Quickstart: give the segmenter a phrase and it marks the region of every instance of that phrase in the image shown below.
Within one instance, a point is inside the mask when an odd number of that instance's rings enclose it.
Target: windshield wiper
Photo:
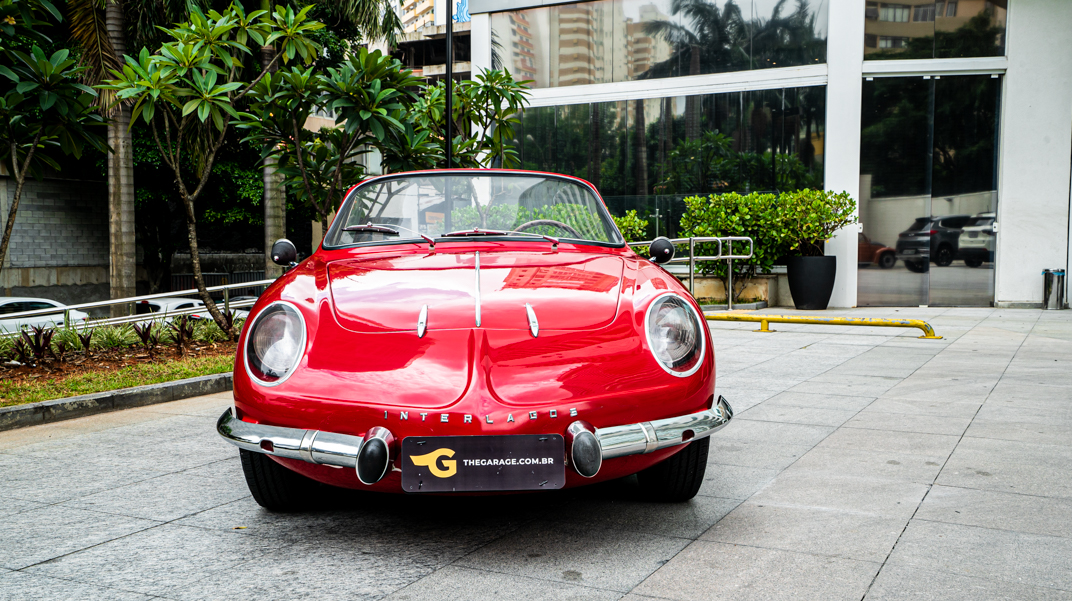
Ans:
[[[556,250],[559,243],[559,239],[552,236],[530,232],[494,230],[489,229],[473,228],[474,229],[456,231],[443,234],[441,237],[459,237],[479,235],[495,236],[516,235],[539,237],[551,242]]]
[[[423,239],[428,243],[430,248],[434,248],[435,242],[431,237],[411,229],[399,225],[389,224],[374,224],[370,222],[363,225],[353,225],[344,227],[342,231],[359,232],[373,232],[400,236],[400,230],[405,230],[413,233]]]

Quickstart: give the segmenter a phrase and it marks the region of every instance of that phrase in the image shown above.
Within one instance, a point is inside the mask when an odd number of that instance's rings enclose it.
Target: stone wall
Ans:
[[[12,238],[0,277],[0,294],[7,296],[36,296],[55,299],[67,303],[88,302],[108,298],[109,239],[106,182],[47,179],[40,181],[29,179],[25,184],[14,226]],[[5,221],[16,182],[11,177],[0,177],[0,213]]]

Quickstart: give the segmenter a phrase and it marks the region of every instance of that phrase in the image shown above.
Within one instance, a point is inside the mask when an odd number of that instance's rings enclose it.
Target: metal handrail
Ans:
[[[728,279],[727,292],[728,311],[733,309],[733,299],[732,260],[737,259],[747,259],[752,258],[754,251],[754,242],[751,237],[743,236],[729,236],[725,237],[697,237],[670,239],[672,244],[688,244],[689,252],[688,257],[676,257],[667,262],[672,263],[689,262],[689,291],[694,295],[695,261],[727,260],[728,264],[727,275]],[[695,256],[695,243],[718,243],[718,256]],[[748,242],[749,246],[747,254],[733,255],[733,242]],[[630,247],[649,246],[653,241],[627,243]],[[729,253],[723,253],[723,242],[727,243]]]
[[[76,310],[106,307],[114,305],[129,304],[150,300],[178,297],[200,293],[197,288],[185,290],[137,296],[58,307],[13,313],[4,315],[3,320],[56,314],[61,311],[64,313],[64,323],[69,322],[69,311]],[[271,285],[276,279],[265,279],[256,281],[214,286],[205,288],[207,292],[225,291],[225,304],[229,305],[227,292],[231,290]],[[95,321],[94,323],[109,323],[113,320],[122,320],[132,316]],[[204,308],[198,308],[190,311],[190,313],[207,310]],[[132,321],[145,319],[144,315],[135,317]],[[175,315],[182,314],[177,311],[168,314]],[[246,301],[239,301],[240,305]]]

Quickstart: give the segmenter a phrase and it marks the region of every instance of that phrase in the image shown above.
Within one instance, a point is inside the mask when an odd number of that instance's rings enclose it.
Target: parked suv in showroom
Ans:
[[[962,232],[959,238],[959,247],[958,258],[963,259],[966,265],[970,267],[979,267],[985,262],[993,262],[994,250],[994,240],[996,213],[989,212],[977,214],[962,228]]]
[[[930,262],[942,267],[949,266],[957,256],[961,229],[972,219],[970,215],[918,217],[911,226],[899,235],[896,248],[896,258],[903,261],[909,270],[919,273],[927,271]]]

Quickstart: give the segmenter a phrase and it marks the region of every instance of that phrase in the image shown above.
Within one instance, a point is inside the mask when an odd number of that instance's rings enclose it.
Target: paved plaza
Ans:
[[[718,388],[738,412],[732,424],[713,436],[705,485],[693,501],[681,504],[644,503],[630,479],[585,489],[536,495],[454,498],[346,493],[325,499],[319,510],[293,515],[268,514],[249,497],[235,448],[215,435],[215,420],[231,401],[228,393],[0,433],[0,599],[348,599],[625,599],[720,600],[743,599],[1072,599],[1072,311],[913,308],[828,311],[836,315],[916,317],[929,320],[944,340],[918,340],[918,330],[771,324],[777,333],[753,333],[756,324],[712,323],[717,354]]]

